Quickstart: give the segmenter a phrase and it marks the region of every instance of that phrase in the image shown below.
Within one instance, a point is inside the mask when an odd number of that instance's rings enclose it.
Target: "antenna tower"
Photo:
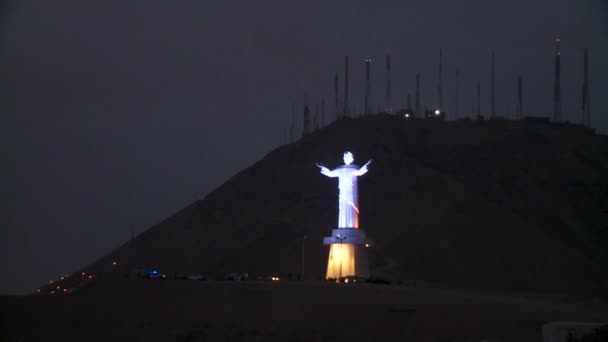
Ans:
[[[370,69],[371,59],[366,59],[365,62],[365,103],[364,114],[368,116],[371,112],[371,88]]]
[[[556,45],[555,56],[555,72],[554,95],[554,121],[558,121],[561,120],[562,113],[561,92],[561,59],[560,42],[560,38],[556,38],[555,41]]]

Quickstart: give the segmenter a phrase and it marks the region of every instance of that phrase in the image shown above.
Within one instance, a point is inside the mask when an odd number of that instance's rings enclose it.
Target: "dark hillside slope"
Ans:
[[[471,288],[580,293],[600,293],[608,287],[608,140],[581,127],[508,121],[459,122],[405,121],[398,117],[371,116],[357,119],[343,119],[295,143],[277,148],[261,160],[233,177],[205,198],[180,211],[87,268],[102,273],[110,269],[111,260],[118,259],[123,269],[154,266],[169,272],[201,272],[215,274],[238,271],[254,274],[296,274],[300,272],[302,242],[305,247],[305,278],[317,278],[324,274],[327,249],[321,243],[322,237],[329,234],[337,220],[337,181],[320,175],[314,163],[319,162],[333,168],[340,165],[343,151],[352,150],[357,164],[373,159],[370,172],[359,180],[361,225],[376,242],[370,250],[373,273],[385,277]]]

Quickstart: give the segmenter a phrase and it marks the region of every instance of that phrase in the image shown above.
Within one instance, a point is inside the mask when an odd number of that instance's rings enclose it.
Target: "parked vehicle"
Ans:
[[[193,280],[202,281],[206,280],[206,277],[204,275],[200,274],[190,274],[192,275],[188,275],[184,278],[187,280]]]
[[[243,281],[248,280],[249,275],[247,274],[249,273],[238,273],[232,272],[226,274],[223,279],[229,281]]]

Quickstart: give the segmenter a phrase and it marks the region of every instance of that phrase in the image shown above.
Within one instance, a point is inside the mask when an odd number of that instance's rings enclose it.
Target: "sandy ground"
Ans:
[[[588,300],[543,295],[484,293],[363,284],[359,285],[303,282],[255,282],[133,281],[97,283],[70,295],[54,296],[6,297],[0,299],[6,341],[388,341],[502,341],[541,341],[541,325],[552,321],[597,321],[608,322],[608,304],[599,300]]]

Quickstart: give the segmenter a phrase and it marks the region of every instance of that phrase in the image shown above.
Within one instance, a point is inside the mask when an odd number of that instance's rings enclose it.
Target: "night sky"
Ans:
[[[439,47],[444,50],[444,95],[448,112],[454,104],[454,75],[457,67],[461,72],[460,115],[472,113],[475,81],[482,80],[482,96],[489,93],[491,50],[496,51],[497,114],[508,116],[514,114],[516,75],[524,75],[524,111],[530,115],[549,116],[552,111],[552,94],[554,37],[562,39],[562,86],[564,119],[579,122],[583,47],[590,47],[592,126],[604,133],[608,133],[608,103],[604,98],[608,85],[608,3],[604,0],[508,0],[331,1],[239,0],[131,0],[17,0],[1,2],[0,80],[1,112],[2,200],[0,251],[2,274],[0,293],[27,293],[56,276],[77,270],[126,241],[132,228],[137,234],[203,195],[280,144],[290,120],[292,103],[296,103],[300,115],[304,89],[312,92],[313,104],[323,97],[331,104],[334,72],[339,71],[342,80],[344,55],[351,55],[351,107],[363,111],[363,59],[372,57],[373,103],[381,104],[384,81],[383,64],[387,51],[392,57],[394,106],[399,107],[409,91],[413,95],[416,71],[422,74],[422,105],[435,107]],[[489,96],[483,96],[482,112],[489,113]]]

